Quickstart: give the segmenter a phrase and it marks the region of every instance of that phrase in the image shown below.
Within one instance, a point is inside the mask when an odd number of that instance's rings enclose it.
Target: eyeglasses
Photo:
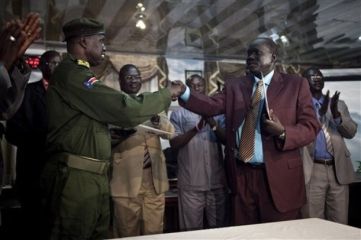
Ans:
[[[322,76],[318,75],[312,75],[310,76],[309,76],[311,80],[319,80],[323,78]]]
[[[139,75],[127,75],[126,74],[125,79],[129,81],[132,80],[141,80],[141,76]]]

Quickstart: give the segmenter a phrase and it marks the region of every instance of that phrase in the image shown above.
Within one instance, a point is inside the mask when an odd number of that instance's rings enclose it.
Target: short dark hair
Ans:
[[[323,78],[323,75],[319,68],[315,66],[310,66],[312,67],[309,67],[303,71],[302,75],[304,78],[308,78],[306,77],[308,76],[310,71],[318,72]]]
[[[194,74],[192,75],[187,79],[186,80],[186,85],[189,86],[190,82],[191,81],[195,78],[199,78],[200,79],[204,82],[205,82],[205,79],[201,76],[198,74]]]
[[[60,57],[60,53],[54,50],[50,50],[45,52],[41,55],[40,59],[39,68],[41,69],[46,66],[46,65],[51,58],[58,56]]]
[[[137,67],[135,65],[131,64],[126,64],[122,66],[119,72],[119,76],[118,74],[119,79],[122,79],[126,74],[129,69],[134,68],[138,70],[139,71]]]

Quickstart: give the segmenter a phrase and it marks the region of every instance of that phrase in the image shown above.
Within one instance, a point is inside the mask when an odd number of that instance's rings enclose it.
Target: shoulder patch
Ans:
[[[99,80],[94,77],[89,78],[85,79],[85,81],[83,83],[84,86],[89,89],[93,88],[95,83],[99,81]]]
[[[78,65],[84,66],[88,68],[90,68],[90,66],[89,62],[88,62],[84,60],[78,59],[77,62]]]

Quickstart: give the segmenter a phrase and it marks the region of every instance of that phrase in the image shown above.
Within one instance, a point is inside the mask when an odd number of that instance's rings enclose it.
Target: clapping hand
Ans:
[[[29,13],[24,21],[23,20],[22,30],[25,34],[26,35],[25,39],[22,43],[18,52],[17,57],[21,57],[25,52],[28,47],[37,39],[39,38],[39,33],[41,32],[40,21],[40,15],[37,13]]]
[[[320,117],[321,117],[325,115],[327,111],[330,99],[329,94],[329,90],[327,90],[325,97],[324,95],[324,100],[319,110],[319,113]]]
[[[0,34],[0,61],[3,62],[6,69],[9,70],[18,58],[19,58],[24,54],[26,50],[38,37],[41,30],[40,25],[40,18],[39,14],[35,13],[29,13],[26,18],[24,22],[22,22],[19,20],[12,20],[6,23]]]
[[[17,59],[18,53],[24,41],[26,36],[24,32],[22,30],[21,32],[22,25],[20,21],[18,20],[13,20],[8,22],[7,22],[1,32],[0,36],[0,60],[4,65],[7,70],[11,70],[10,69]]]
[[[331,99],[330,106],[331,112],[333,116],[333,118],[341,117],[340,116],[340,112],[338,110],[338,103],[340,92],[338,91],[336,91],[332,97]]]

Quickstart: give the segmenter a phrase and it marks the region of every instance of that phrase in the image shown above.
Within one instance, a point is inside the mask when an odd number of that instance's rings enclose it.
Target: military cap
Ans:
[[[81,36],[102,35],[106,34],[105,33],[104,25],[101,23],[93,19],[82,17],[84,18],[80,18],[74,19],[68,22],[63,26],[64,40],[65,41],[69,40],[71,38]]]

